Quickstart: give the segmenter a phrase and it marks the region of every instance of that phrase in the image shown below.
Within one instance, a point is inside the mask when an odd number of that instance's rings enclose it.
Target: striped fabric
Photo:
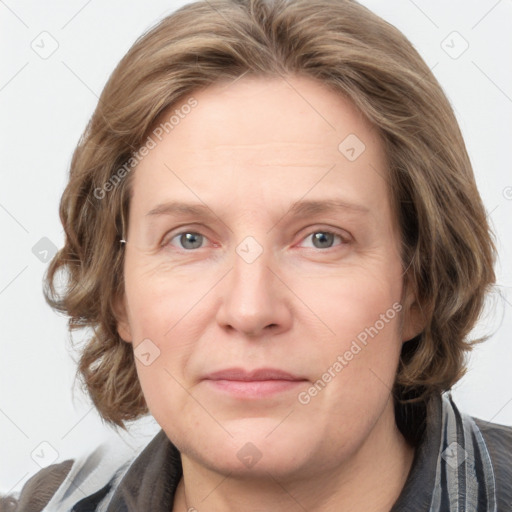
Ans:
[[[459,412],[453,401],[451,394],[443,395],[442,406],[442,438],[438,456],[435,482],[430,512],[497,512],[496,491],[496,481],[490,455],[481,432],[472,417]]]

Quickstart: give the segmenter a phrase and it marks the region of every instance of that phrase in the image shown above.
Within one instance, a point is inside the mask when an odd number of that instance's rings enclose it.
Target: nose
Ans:
[[[264,251],[253,261],[235,252],[233,259],[233,268],[222,282],[222,302],[217,312],[217,322],[223,329],[235,331],[249,337],[263,337],[270,334],[278,334],[290,328],[292,321],[290,302],[292,294],[275,268],[269,251]]]

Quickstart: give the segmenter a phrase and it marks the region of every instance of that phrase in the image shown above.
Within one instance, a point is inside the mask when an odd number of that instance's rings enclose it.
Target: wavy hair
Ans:
[[[482,310],[486,295],[495,280],[496,249],[461,132],[449,102],[436,78],[413,46],[400,31],[354,0],[211,0],[189,3],[165,18],[138,39],[116,67],[103,90],[97,106],[73,154],[67,185],[62,196],[59,211],[65,234],[65,243],[48,266],[43,290],[49,306],[69,316],[69,331],[88,327],[91,333],[80,352],[77,373],[103,419],[118,427],[149,412],[136,373],[132,344],[125,343],[117,333],[114,301],[123,294],[123,247],[119,242],[128,214],[133,165],[159,115],[199,90],[220,81],[235,80],[243,74],[273,78],[298,75],[316,79],[349,99],[380,132],[389,165],[389,184],[393,207],[401,232],[401,252],[405,286],[413,289],[425,323],[421,334],[404,344],[395,384],[395,398],[425,401],[432,395],[449,389],[465,372],[465,353],[487,336],[474,341],[467,339]],[[62,270],[65,274],[60,291],[57,277]]]

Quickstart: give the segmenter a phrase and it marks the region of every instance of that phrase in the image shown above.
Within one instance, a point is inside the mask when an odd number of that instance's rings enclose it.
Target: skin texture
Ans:
[[[272,80],[246,76],[232,83],[216,84],[193,95],[199,104],[156,144],[135,170],[125,257],[125,297],[117,306],[119,335],[135,348],[138,375],[150,412],[182,454],[184,476],[176,493],[174,510],[221,511],[388,511],[398,496],[411,466],[414,452],[396,428],[391,392],[402,343],[419,333],[413,313],[414,296],[402,297],[403,271],[399,255],[400,236],[392,213],[386,181],[386,160],[379,134],[349,101],[312,79],[295,76]],[[278,368],[303,378],[290,389],[260,398],[238,397],[218,389],[203,377],[211,372],[234,367],[247,369]],[[300,216],[289,210],[295,201],[331,199],[354,203],[368,211],[345,208]],[[205,205],[211,218],[196,214],[146,215],[158,205],[170,200]],[[338,146],[351,133],[366,145],[364,151],[352,162],[355,153],[341,151]],[[378,333],[355,349],[353,343],[369,326],[376,326]],[[319,379],[324,379],[317,392],[309,391]],[[401,326],[402,315],[409,310],[408,321]],[[197,233],[189,240],[182,234]]]

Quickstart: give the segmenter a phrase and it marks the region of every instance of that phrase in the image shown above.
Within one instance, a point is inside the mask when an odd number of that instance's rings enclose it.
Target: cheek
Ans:
[[[126,281],[126,289],[130,326],[133,337],[133,346],[138,376],[149,409],[158,422],[160,411],[170,396],[177,411],[186,403],[187,395],[184,390],[187,386],[186,369],[196,347],[196,341],[204,325],[206,301],[200,300],[212,286],[206,279],[185,282],[179,276],[171,278],[168,273],[162,274],[141,272],[128,275]]]
[[[172,336],[174,332],[182,321],[190,315],[194,315],[194,306],[207,291],[209,287],[207,279],[193,279],[189,276],[181,276],[178,272],[163,271],[159,268],[153,269],[140,265],[139,269],[126,276],[126,286],[131,326],[140,340],[144,337],[154,338],[160,342]]]
[[[401,296],[401,267],[385,261],[381,265],[353,268],[346,272],[324,278],[316,284],[317,293],[308,295],[308,305],[321,321],[317,330],[320,335],[314,345],[304,346],[303,357],[311,357],[314,350],[316,359],[315,370],[319,380],[317,388],[327,400],[341,404],[353,403],[356,408],[365,401],[378,403],[388,394],[393,385],[401,347],[399,328],[402,313]],[[304,287],[298,294],[307,292]]]
[[[339,343],[347,342],[377,323],[378,330],[386,331],[386,335],[392,331],[396,334],[399,316],[396,311],[400,309],[400,302],[402,287],[401,267],[393,262],[382,262],[377,265],[354,266],[325,274],[317,278],[305,280],[295,279],[295,290],[298,296],[307,298],[307,305],[311,311],[324,324],[322,331],[326,340],[335,340]],[[384,330],[381,318],[384,314],[385,328]]]

